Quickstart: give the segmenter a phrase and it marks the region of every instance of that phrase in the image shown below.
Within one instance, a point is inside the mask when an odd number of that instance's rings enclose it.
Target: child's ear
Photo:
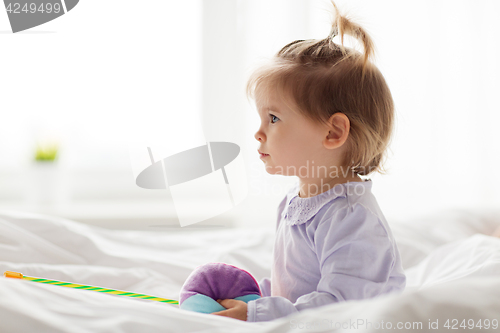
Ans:
[[[323,145],[328,149],[335,149],[341,147],[345,142],[347,140],[350,128],[350,122],[347,116],[341,112],[337,112],[329,118],[328,123],[326,127],[327,135],[323,141]]]

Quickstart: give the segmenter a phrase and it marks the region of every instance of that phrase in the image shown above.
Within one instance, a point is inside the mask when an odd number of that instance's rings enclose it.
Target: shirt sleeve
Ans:
[[[270,278],[266,278],[268,277],[264,278],[259,282],[259,286],[263,297],[267,297],[271,296],[271,283]]]
[[[265,277],[267,278],[264,278],[258,283],[261,290],[262,294],[263,297],[267,297],[271,296],[271,282],[270,278]],[[276,230],[280,221],[281,215],[284,209],[286,202],[287,197],[285,196],[282,200],[278,206],[277,211],[277,219]]]
[[[361,299],[373,297],[383,293],[390,277],[395,260],[393,245],[385,229],[380,223],[377,216],[365,207],[358,204],[340,220],[324,220],[319,223],[314,235],[314,246],[318,260],[321,276],[315,291],[301,296],[293,303],[285,297],[275,296],[265,297],[247,303],[247,321],[266,321],[290,315],[302,310],[348,300]]]

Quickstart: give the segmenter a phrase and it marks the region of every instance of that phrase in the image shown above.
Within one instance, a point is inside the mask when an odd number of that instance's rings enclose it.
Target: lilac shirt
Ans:
[[[403,291],[407,280],[402,267],[399,251],[388,224],[374,196],[371,192],[372,181],[368,179],[363,182],[352,182],[336,185],[328,191],[309,198],[298,197],[299,183],[295,185],[278,206],[278,220],[273,254],[274,260],[270,278],[264,278],[259,283],[264,297],[248,302],[247,321],[253,322],[270,320],[286,316],[302,310],[343,301],[369,298],[395,291]]]

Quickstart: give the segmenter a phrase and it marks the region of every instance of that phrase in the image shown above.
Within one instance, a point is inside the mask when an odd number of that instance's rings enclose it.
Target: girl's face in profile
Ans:
[[[311,176],[307,174],[312,167],[321,165],[321,161],[315,157],[325,156],[325,149],[321,141],[328,135],[328,129],[324,134],[324,128],[301,115],[286,106],[280,98],[274,93],[269,93],[262,96],[256,97],[257,110],[261,120],[261,125],[259,129],[255,134],[255,138],[260,142],[259,152],[267,155],[260,154],[260,158],[264,162],[267,172],[271,174],[296,175],[303,179]]]

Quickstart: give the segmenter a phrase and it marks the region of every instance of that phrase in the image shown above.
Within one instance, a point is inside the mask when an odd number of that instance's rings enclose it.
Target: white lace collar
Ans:
[[[329,202],[339,197],[346,197],[347,193],[347,186],[365,186],[370,190],[372,183],[371,179],[367,179],[363,182],[350,182],[336,185],[329,190],[313,197],[303,198],[299,197],[299,183],[297,182],[288,193],[285,207],[283,211],[282,216],[287,225],[298,225],[306,222],[316,215],[323,206]],[[353,193],[352,189],[349,193]]]

